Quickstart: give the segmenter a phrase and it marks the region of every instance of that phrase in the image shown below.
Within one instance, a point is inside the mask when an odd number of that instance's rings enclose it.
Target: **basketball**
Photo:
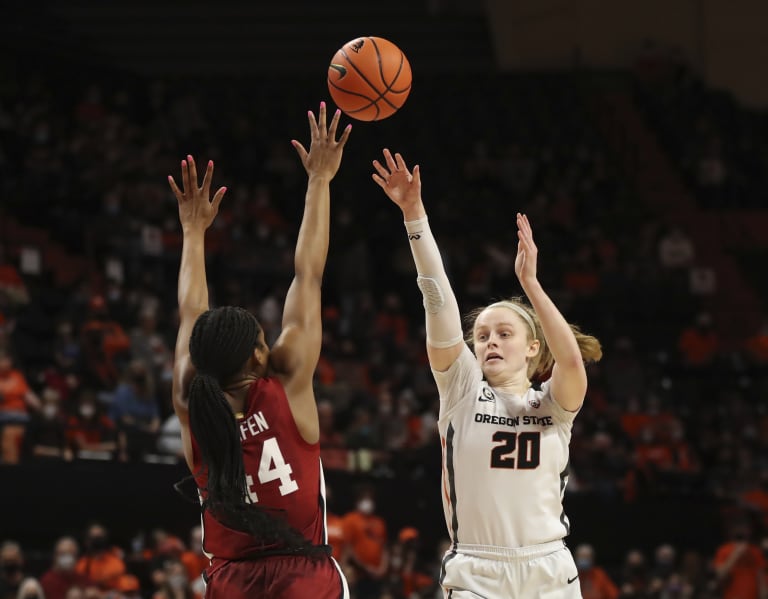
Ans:
[[[335,53],[328,69],[328,85],[331,97],[338,108],[349,117],[363,121],[375,121],[384,119],[390,116],[403,106],[411,90],[412,74],[409,62],[403,52],[393,43],[383,38],[367,36],[357,38],[348,42]]]

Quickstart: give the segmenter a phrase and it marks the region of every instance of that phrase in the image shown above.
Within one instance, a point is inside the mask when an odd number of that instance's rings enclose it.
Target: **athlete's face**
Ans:
[[[516,311],[503,307],[493,307],[483,311],[476,320],[473,333],[475,354],[486,379],[492,384],[514,374],[527,370],[528,360],[539,352],[539,340],[532,340],[529,326]]]

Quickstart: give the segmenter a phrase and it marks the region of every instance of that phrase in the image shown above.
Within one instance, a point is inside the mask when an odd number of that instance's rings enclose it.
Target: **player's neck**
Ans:
[[[247,374],[229,382],[223,389],[226,398],[235,413],[244,413],[249,391],[253,382],[259,378],[256,374]]]
[[[502,393],[514,395],[523,395],[531,387],[531,383],[525,372],[520,372],[506,378],[491,381],[491,380],[488,381],[494,390]]]

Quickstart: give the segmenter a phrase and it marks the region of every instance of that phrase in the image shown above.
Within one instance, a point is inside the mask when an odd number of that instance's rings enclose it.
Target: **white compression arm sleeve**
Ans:
[[[450,286],[437,244],[431,232],[427,217],[412,221],[406,221],[405,226],[418,275],[417,282],[424,299],[423,303],[426,314],[426,323],[427,341],[430,346],[437,348],[447,348],[455,345],[463,339],[460,313],[455,296]]]

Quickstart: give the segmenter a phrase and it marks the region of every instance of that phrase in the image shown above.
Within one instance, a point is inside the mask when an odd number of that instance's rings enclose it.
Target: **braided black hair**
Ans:
[[[291,553],[314,554],[315,546],[285,521],[264,508],[251,503],[248,496],[239,428],[233,411],[225,396],[221,385],[226,382],[243,367],[258,344],[261,328],[255,317],[248,311],[237,307],[227,306],[207,311],[200,315],[194,325],[189,344],[191,360],[197,371],[189,386],[189,419],[191,431],[200,449],[204,471],[207,475],[207,486],[204,490],[203,507],[229,527],[249,533],[269,547],[278,546],[280,551]]]

